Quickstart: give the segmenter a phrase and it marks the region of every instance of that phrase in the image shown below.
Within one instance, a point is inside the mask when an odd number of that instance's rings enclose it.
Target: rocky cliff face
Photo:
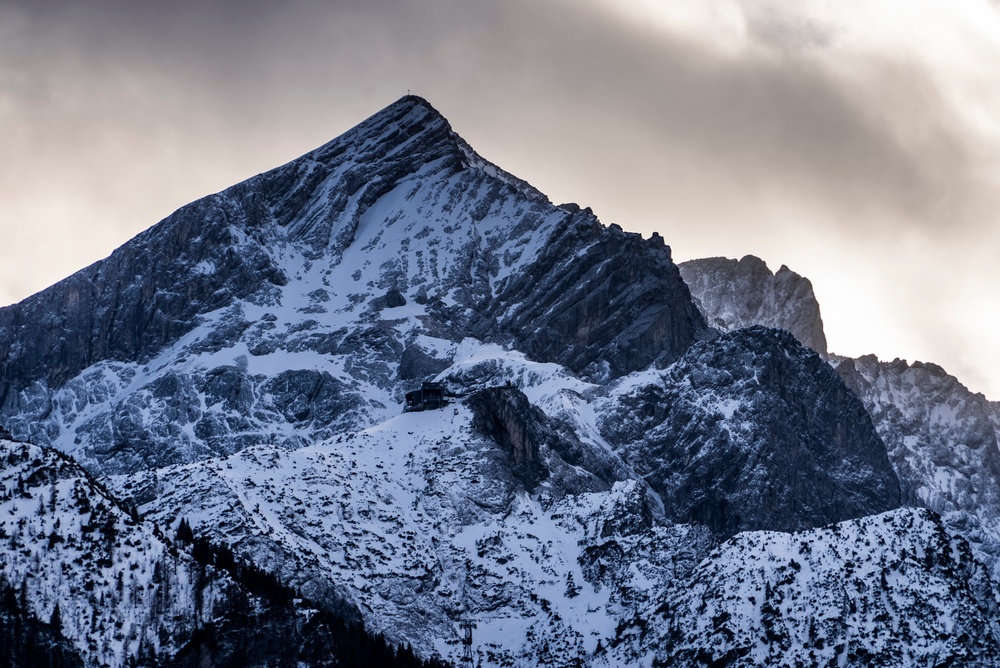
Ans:
[[[974,394],[937,365],[902,361],[882,362],[870,355],[855,359],[841,359],[837,365],[838,372],[863,401],[883,437],[909,503],[929,508],[941,514],[947,524],[967,538],[977,552],[996,570],[1000,553],[1000,455],[996,426],[992,419],[995,406],[980,394]]]
[[[998,434],[1000,434],[1000,402],[989,402],[990,412],[990,417],[995,429]]]
[[[748,255],[739,260],[718,257],[692,260],[679,265],[681,273],[692,292],[699,307],[711,326],[727,331],[753,325],[761,325],[789,331],[803,344],[824,356],[827,352],[827,345],[818,303],[809,280],[783,266],[773,274],[764,261],[752,255]]]
[[[565,495],[608,490],[617,482],[629,480],[631,475],[625,463],[600,444],[582,441],[571,425],[560,419],[548,416],[518,388],[503,386],[477,390],[465,402],[473,413],[473,430],[495,442],[508,457],[511,471],[527,493],[537,492],[541,482],[548,497],[561,500]]]
[[[692,342],[705,336],[705,326],[676,267],[670,259],[670,250],[658,235],[645,242],[638,235],[626,233],[616,226],[601,227],[588,209],[574,214],[542,252],[537,262],[501,293],[500,302],[510,305],[503,327],[514,334],[517,347],[537,359],[561,363],[573,371],[600,379],[615,378],[654,364],[662,367],[676,360]]]
[[[662,497],[669,516],[676,521],[701,523],[726,536],[751,529],[799,530],[894,509],[900,505],[899,486],[883,445],[862,405],[824,361],[785,332],[758,327],[739,330],[693,346],[683,358],[650,384],[641,384],[621,396],[601,424],[604,435]]]

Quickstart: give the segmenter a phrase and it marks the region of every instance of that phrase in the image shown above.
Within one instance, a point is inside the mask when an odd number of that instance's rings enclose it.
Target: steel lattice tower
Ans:
[[[471,619],[460,620],[460,629],[465,632],[462,639],[463,647],[463,651],[461,659],[461,665],[470,667],[474,665],[472,649],[473,641],[473,629],[477,628],[477,624]]]

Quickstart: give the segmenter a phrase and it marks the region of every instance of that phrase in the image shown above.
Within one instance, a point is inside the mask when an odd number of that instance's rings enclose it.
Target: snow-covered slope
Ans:
[[[702,584],[704,571],[719,568],[727,574],[713,578],[713,594],[729,599],[755,589],[761,604],[769,584],[746,579],[738,563],[769,563],[780,533],[743,544],[736,558],[725,550],[709,554],[716,540],[705,527],[670,524],[645,480],[634,473],[629,453],[621,460],[595,429],[581,427],[616,404],[621,411],[649,374],[633,374],[608,389],[580,382],[555,365],[534,363],[498,348],[465,341],[455,366],[440,373],[458,391],[490,385],[444,410],[400,414],[379,425],[294,451],[259,446],[228,457],[114,479],[116,488],[142,502],[141,509],[163,525],[188,516],[198,531],[224,542],[318,598],[329,595],[352,600],[376,629],[452,659],[459,655],[457,621],[468,616],[478,620],[476,647],[492,665],[645,665],[654,660],[682,660],[720,648],[718,637],[695,635],[683,646],[673,635],[702,634],[698,613],[687,606],[688,592]],[[840,582],[847,553],[864,569],[890,568],[900,589],[889,611],[869,605],[825,627],[821,634],[830,648],[845,645],[859,658],[869,646],[850,639],[871,632],[884,639],[875,649],[899,650],[897,629],[909,619],[903,596],[916,611],[922,604],[916,594],[928,576],[924,568],[899,567],[894,559],[942,534],[937,519],[906,513],[828,527],[827,533],[801,534],[803,542],[818,541],[810,575],[819,582]],[[724,359],[753,377],[755,367],[731,352],[737,342],[762,358],[761,369],[780,363],[761,352],[787,349],[824,367],[832,388],[840,387],[840,402],[858,403],[817,355],[795,344],[779,347],[789,335],[762,329],[699,344],[676,366],[657,374],[662,389],[674,387],[663,376],[681,374],[688,394],[697,386],[707,408],[722,390],[737,394],[738,383],[719,383]],[[992,591],[964,547],[960,569],[934,574],[941,586],[969,593],[959,599],[942,595],[938,607],[956,618],[992,605]],[[992,630],[963,637],[964,626],[943,644],[956,653],[997,650]],[[502,399],[483,403],[478,398],[491,393],[519,396],[547,410],[535,415],[525,408],[519,420],[506,417]],[[874,508],[885,501],[877,491],[889,465],[883,448],[882,466],[867,470],[867,478],[835,484],[864,487]],[[732,414],[744,411],[733,441],[752,443],[757,388]],[[809,486],[832,468],[810,474],[804,461],[783,461]],[[823,409],[840,416],[841,440],[848,420],[831,392]],[[692,361],[714,353],[720,364],[694,373]],[[788,397],[816,394],[806,384],[788,381]],[[753,651],[793,655],[798,648],[765,644]],[[847,451],[842,470],[858,472],[862,458]],[[790,607],[782,624],[810,624]],[[847,498],[814,486],[817,499]],[[813,378],[818,370],[800,361],[802,378]],[[927,615],[918,621],[922,635],[931,633]],[[795,514],[771,503],[784,521]],[[498,406],[487,420],[476,412]],[[782,353],[780,365],[797,364]],[[874,540],[887,545],[870,554]],[[815,415],[806,422],[817,426],[824,421]],[[793,497],[808,508],[808,495]]]
[[[356,602],[373,629],[410,642],[425,653],[437,652],[454,660],[458,655],[456,622],[466,615],[478,620],[477,643],[492,665],[553,666],[589,657],[600,643],[611,643],[619,626],[631,620],[656,592],[647,584],[665,588],[672,574],[692,567],[704,552],[708,535],[701,529],[654,524],[642,484],[634,480],[616,482],[600,491],[565,494],[566,485],[578,477],[592,487],[591,475],[568,467],[551,447],[543,443],[537,454],[548,476],[529,495],[517,470],[514,454],[476,429],[474,411],[463,404],[445,410],[402,414],[371,428],[293,451],[257,446],[223,459],[164,469],[119,480],[118,487],[157,495],[139,509],[166,525],[185,515],[196,529],[230,545],[298,586],[315,599],[334,592]],[[619,543],[626,544],[633,557],[625,557]],[[600,555],[617,555],[618,564]]]
[[[924,510],[905,509],[799,533],[747,532],[729,540],[699,565],[677,605],[671,634],[661,642],[663,665],[680,666],[730,665],[737,666],[908,666],[941,665],[986,666],[1000,663],[998,613],[992,581],[974,559],[966,541],[951,536],[935,515]]]
[[[58,604],[64,636],[72,640],[83,657],[98,665],[123,666],[130,657],[173,653],[189,640],[194,631],[212,619],[220,599],[224,599],[233,583],[206,575],[191,557],[178,552],[152,523],[137,521],[76,464],[53,450],[0,439],[0,531],[3,547],[0,574],[14,589],[23,589],[31,614],[48,622]]]
[[[930,659],[989,662],[1000,657],[993,586],[963,540],[952,536],[932,513],[906,509],[799,533],[743,532],[713,552],[714,539],[704,527],[665,524],[640,480],[619,481],[607,489],[562,495],[559,485],[542,482],[531,495],[525,491],[511,453],[475,430],[473,411],[462,405],[447,410],[403,414],[371,429],[294,451],[252,448],[234,456],[120,479],[123,488],[156,487],[159,496],[141,508],[164,524],[186,514],[198,530],[226,542],[317,595],[331,587],[351,599],[378,630],[454,660],[459,656],[457,620],[476,619],[476,651],[491,666],[547,666],[708,665],[724,656],[737,665],[815,665],[842,658],[845,665],[920,665]]]
[[[772,273],[763,260],[748,254],[739,260],[720,257],[691,260],[680,264],[679,268],[695,299],[710,325],[726,331],[757,325],[787,330],[801,342],[822,355],[827,354],[827,345],[818,303],[810,281],[782,265],[776,273]]]

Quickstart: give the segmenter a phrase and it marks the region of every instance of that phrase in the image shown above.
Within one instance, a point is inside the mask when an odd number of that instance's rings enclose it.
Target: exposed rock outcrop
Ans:
[[[800,530],[897,508],[901,504],[899,485],[883,444],[862,404],[825,361],[786,332],[757,327],[738,330],[696,345],[658,381],[626,392],[601,424],[606,436],[663,499],[667,514],[677,522],[701,522],[725,537],[744,530]]]
[[[536,261],[500,293],[500,300],[508,305],[506,317],[502,317],[503,328],[514,333],[519,347],[538,359],[556,362],[595,378],[614,378],[653,364],[664,366],[676,360],[693,342],[706,335],[704,322],[671,258],[670,250],[659,236],[644,241],[640,235],[625,233],[616,225],[606,228],[600,225],[588,208],[568,217]]]
[[[549,446],[558,437],[550,430],[545,428],[546,417],[540,410],[532,406],[523,393],[513,388],[491,388],[478,391],[466,400],[473,413],[473,429],[492,439],[510,456],[514,473],[528,491],[533,491],[537,484],[550,475],[543,463],[541,451]]]
[[[782,265],[776,273],[772,273],[763,260],[748,254],[740,260],[718,257],[693,260],[679,264],[680,272],[690,289],[700,309],[711,326],[727,331],[757,324],[789,331],[803,344],[824,356],[828,351],[818,302],[810,281]]]
[[[871,354],[855,359],[837,359],[837,372],[864,403],[886,445],[889,456],[898,474],[906,503],[927,507],[941,514],[947,524],[967,538],[977,552],[995,571],[1000,568],[1000,455],[996,425],[993,420],[995,406],[981,394],[971,392],[954,377],[935,364],[898,360],[884,363]]]
[[[510,470],[528,492],[537,492],[540,483],[545,482],[546,494],[552,498],[561,498],[568,494],[608,490],[615,482],[629,478],[627,468],[612,454],[595,445],[582,442],[570,426],[550,417],[531,403],[523,392],[512,387],[494,387],[478,390],[465,400],[472,412],[472,425],[474,430],[495,442],[510,458]]]

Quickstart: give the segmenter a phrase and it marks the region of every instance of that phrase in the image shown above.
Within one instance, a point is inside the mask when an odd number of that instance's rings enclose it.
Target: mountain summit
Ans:
[[[811,348],[821,355],[827,355],[827,343],[820,314],[820,309],[810,281],[782,265],[776,273],[772,273],[763,260],[748,254],[739,260],[718,257],[691,260],[678,265],[681,273],[691,290],[699,307],[711,325],[725,331],[757,325],[788,330],[803,344]]]
[[[464,169],[474,153],[452,132],[445,119],[421,98],[409,96],[391,105],[332,142],[285,165],[186,206],[122,246],[110,256],[38,294],[0,312],[0,351],[6,359],[2,372],[5,393],[39,379],[56,388],[88,366],[107,359],[146,358],[193,327],[196,316],[230,304],[241,298],[266,299],[263,294],[288,284],[289,278],[281,260],[287,245],[313,260],[329,251],[334,265],[349,244],[362,215],[373,202],[407,178],[417,179],[421,170],[443,172],[445,178]],[[38,337],[28,334],[40,322]]]
[[[247,445],[272,441],[303,443],[346,427],[372,425],[396,412],[409,383],[449,366],[454,347],[466,336],[514,348],[541,362],[556,362],[590,379],[617,377],[652,363],[668,364],[708,331],[664,243],[602,226],[591,211],[554,207],[543,194],[478,156],[424,99],[407,95],[326,145],[282,166],[182,208],[111,255],[50,288],[0,312],[0,410],[14,435],[69,451],[96,469],[122,472],[234,452]]]

